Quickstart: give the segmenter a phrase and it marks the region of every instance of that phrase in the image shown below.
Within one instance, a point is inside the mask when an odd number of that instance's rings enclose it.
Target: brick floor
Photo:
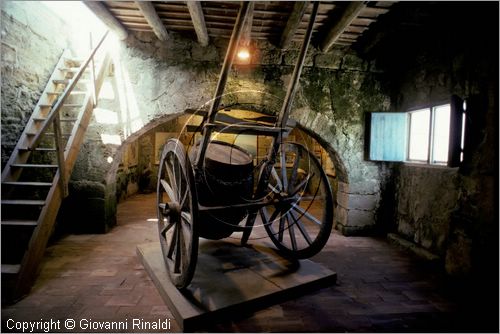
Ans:
[[[498,299],[493,307],[481,296],[474,297],[473,287],[467,288],[473,292],[464,293],[463,286],[449,286],[447,280],[437,269],[420,262],[381,238],[361,237],[344,237],[335,232],[324,250],[312,259],[337,272],[338,278],[336,285],[284,303],[208,326],[200,331],[235,332],[386,332],[488,331],[498,332]],[[157,241],[156,223],[147,220],[155,218],[155,194],[133,196],[118,206],[118,225],[105,235],[69,235],[48,247],[39,277],[29,296],[15,304],[2,308],[2,331],[8,333],[7,320],[28,321],[73,319],[77,322],[76,332],[144,332],[144,330],[132,328],[132,319],[154,322],[168,318],[171,326],[169,330],[150,329],[146,332],[176,332],[179,328],[135,254],[136,244]],[[125,330],[82,329],[77,326],[81,318],[98,322],[127,322],[130,326]]]

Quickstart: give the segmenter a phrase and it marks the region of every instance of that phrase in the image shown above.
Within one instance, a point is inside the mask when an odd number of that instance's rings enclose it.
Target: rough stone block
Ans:
[[[265,50],[260,50],[260,60],[259,64],[266,65],[279,65],[281,62],[282,57],[281,52],[280,50],[276,49],[263,49]]]
[[[283,53],[283,60],[285,65],[294,66],[296,65],[297,59],[299,55],[299,51],[297,50],[288,50],[284,52]],[[305,58],[304,63],[305,66],[313,66],[314,62],[314,55],[312,52],[308,52]]]
[[[84,181],[73,181],[69,183],[69,188],[70,192],[76,194],[80,197],[97,198],[104,198],[105,194],[105,187],[102,183],[90,181],[82,180]]]
[[[4,47],[3,50],[1,57],[1,59],[5,66],[6,65],[11,65],[15,64],[17,60],[16,55],[16,50],[13,48],[8,47]]]
[[[446,252],[445,263],[445,268],[447,273],[454,276],[458,276],[465,275],[470,273],[472,269],[472,240],[468,237],[464,231],[460,230],[456,230],[451,237],[450,244]]]
[[[251,44],[250,48],[251,50],[251,63],[255,65],[259,64],[264,65],[277,65],[281,64],[281,59],[282,57],[281,50],[276,47],[270,43],[262,40],[258,40]]]
[[[352,194],[350,195],[349,196],[349,209],[353,209],[369,211],[374,211],[376,208],[379,200],[379,196],[377,195],[366,195]]]
[[[369,211],[365,211],[359,210],[351,209],[348,211],[347,224],[348,226],[352,226],[361,227],[374,225],[375,221],[374,217],[374,213]]]
[[[357,56],[353,54],[346,54],[343,59],[342,65],[342,69],[347,70],[367,71],[368,67],[368,63],[364,61],[360,58]]]
[[[344,192],[339,190],[337,193],[337,201],[338,205],[343,207],[344,208],[349,208],[349,194]]]
[[[338,190],[345,193],[349,193],[349,184],[344,182],[339,181],[338,184]]]
[[[338,226],[339,224],[343,226],[347,225],[347,221],[348,211],[347,209],[340,206],[337,206],[334,213],[334,220],[335,226]]]
[[[316,67],[334,69],[340,69],[342,61],[342,56],[339,52],[335,51],[330,51],[332,52],[325,53],[321,53],[317,54],[314,58],[314,63]]]
[[[219,55],[217,49],[214,45],[211,44],[205,47],[202,46],[198,43],[193,43],[192,47],[191,48],[191,54],[192,60],[197,61],[204,61],[215,62],[219,60]]]
[[[369,72],[376,73],[384,73],[384,71],[375,60],[369,62]]]
[[[380,189],[379,180],[371,179],[367,179],[362,182],[353,182],[349,184],[349,192],[353,194],[373,194],[378,193]]]

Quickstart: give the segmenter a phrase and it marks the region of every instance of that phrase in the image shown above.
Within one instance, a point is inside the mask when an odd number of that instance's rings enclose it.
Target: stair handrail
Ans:
[[[40,143],[41,139],[43,135],[47,130],[50,125],[54,120],[55,117],[59,112],[63,104],[78,81],[83,74],[90,62],[102,44],[109,32],[109,30],[104,33],[104,34],[95,48],[94,48],[81,66],[69,85],[65,88],[63,92],[52,108],[41,128],[34,137],[32,142],[29,148],[33,151]]]

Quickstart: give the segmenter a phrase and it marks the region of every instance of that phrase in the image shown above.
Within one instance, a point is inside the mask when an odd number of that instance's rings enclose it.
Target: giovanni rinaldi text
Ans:
[[[134,318],[132,319],[126,319],[123,321],[109,321],[86,319],[82,319],[76,320],[72,319],[60,320],[47,320],[41,319],[38,321],[16,321],[12,319],[8,319],[6,323],[7,329],[14,330],[25,333],[51,332],[57,330],[130,330],[141,330],[145,331],[152,330],[171,330],[171,319],[146,320],[142,318]]]

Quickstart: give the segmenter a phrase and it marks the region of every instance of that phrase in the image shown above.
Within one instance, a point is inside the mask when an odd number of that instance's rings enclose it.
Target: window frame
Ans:
[[[367,113],[365,127],[365,159],[369,161],[392,162],[397,162],[416,165],[434,167],[460,167],[465,159],[467,155],[469,123],[467,114],[471,111],[468,104],[469,98],[463,99],[453,93],[450,98],[434,101],[434,102],[415,106],[404,111],[398,112],[371,112]],[[411,123],[410,117],[412,112],[427,110],[429,111],[428,135],[427,150],[427,157],[425,160],[409,159],[411,139],[410,133]],[[434,155],[435,138],[436,110],[444,106],[449,106],[447,161],[443,161],[435,160]],[[394,124],[396,128],[392,127],[390,117],[389,121],[385,121],[387,125],[382,122],[378,121],[379,117],[375,118],[373,117],[378,114],[385,115],[393,115],[397,118],[404,114],[406,119],[405,124]],[[394,145],[390,145],[387,152],[384,147],[386,142],[391,142],[394,138],[394,134],[402,131],[396,129],[401,129],[404,134],[397,137],[405,141],[398,150],[394,151]],[[380,129],[388,132],[388,136],[380,136]],[[437,150],[441,156],[444,156],[443,151]],[[443,140],[443,136],[438,136],[438,140]],[[389,151],[388,158],[384,157]],[[393,120],[392,123],[398,123]]]
[[[428,163],[429,159],[429,147],[431,139],[431,131],[430,126],[432,115],[432,111],[429,112],[429,129],[427,146],[427,155],[426,160],[416,159],[410,159],[411,137],[411,124],[412,120],[411,113],[422,112],[426,110],[431,108],[429,107],[423,107],[421,108],[413,108],[410,110],[406,111],[407,117],[407,145],[405,155],[405,160],[402,162],[419,163],[423,164]]]
[[[443,100],[410,109],[407,112],[408,116],[407,129],[407,145],[406,158],[404,162],[410,163],[443,166],[447,166],[449,162],[449,156],[447,161],[440,161],[434,160],[434,144],[436,135],[435,127],[436,109],[445,106],[449,106],[450,112],[448,125],[451,126],[452,110],[452,103],[449,98],[448,100]],[[427,160],[414,159],[410,159],[411,130],[411,113],[420,112],[428,109],[429,113],[428,133],[427,150]],[[450,146],[450,142],[448,142],[448,157],[451,148]],[[450,134],[450,129],[448,132],[448,137]]]

